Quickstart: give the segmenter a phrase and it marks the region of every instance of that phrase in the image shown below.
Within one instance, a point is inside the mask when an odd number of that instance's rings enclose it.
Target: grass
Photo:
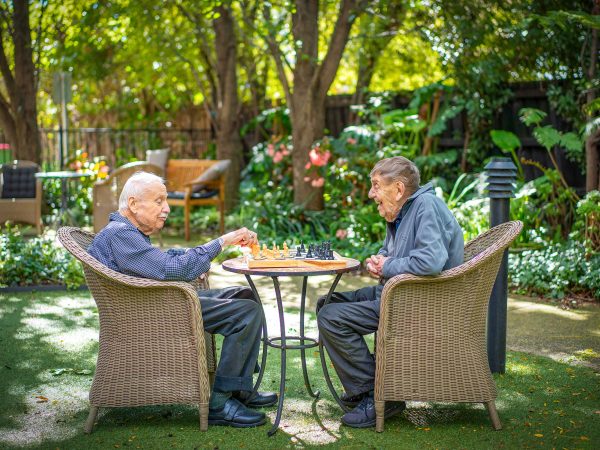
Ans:
[[[297,448],[327,445],[335,448],[598,448],[600,441],[600,375],[592,370],[522,353],[508,352],[507,374],[496,377],[499,394],[497,404],[504,428],[501,432],[493,432],[486,412],[481,405],[431,404],[412,403],[403,415],[386,421],[386,433],[378,434],[371,429],[357,430],[339,426],[340,412],[327,390],[315,352],[309,351],[309,368],[312,382],[323,394],[318,401],[311,401],[304,388],[298,353],[289,351],[286,400],[279,431],[271,439],[265,435],[275,416],[275,408],[268,408],[269,425],[247,430],[213,427],[206,433],[199,432],[197,410],[190,406],[167,406],[102,410],[94,434],[87,436],[81,431],[88,411],[87,395],[91,382],[97,350],[97,311],[89,293],[48,293],[0,294],[0,448],[94,449],[99,448]],[[279,382],[279,354],[271,348],[262,390],[276,390]],[[308,323],[309,334],[314,333],[315,321],[312,314]],[[293,308],[288,308],[287,315],[297,314]]]

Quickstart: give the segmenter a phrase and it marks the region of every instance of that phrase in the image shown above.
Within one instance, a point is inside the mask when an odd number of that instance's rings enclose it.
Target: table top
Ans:
[[[222,263],[223,269],[232,272],[248,275],[277,276],[302,276],[325,275],[345,273],[357,270],[361,266],[358,260],[350,258],[340,258],[346,261],[346,266],[334,268],[328,267],[319,267],[317,266],[309,268],[298,267],[282,268],[261,268],[249,269],[244,257],[227,260]]]
[[[94,174],[89,171],[82,172],[68,171],[55,171],[53,172],[39,172],[35,174],[35,178],[53,178],[62,179],[81,178],[85,178],[90,177]]]

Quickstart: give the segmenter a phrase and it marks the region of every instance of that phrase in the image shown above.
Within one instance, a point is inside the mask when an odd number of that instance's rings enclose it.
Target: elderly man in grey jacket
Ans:
[[[334,292],[329,303],[324,305],[325,297],[320,297],[317,305],[319,333],[345,390],[340,399],[349,406],[356,406],[353,410],[345,414],[341,420],[346,425],[359,428],[375,426],[375,413],[373,396],[375,367],[375,360],[362,336],[376,332],[379,321],[381,292],[386,281],[394,276],[405,273],[423,276],[436,274],[462,264],[464,244],[462,230],[443,200],[437,197],[431,184],[420,187],[420,174],[415,164],[404,157],[394,157],[381,160],[375,165],[370,174],[372,185],[368,195],[376,202],[379,214],[387,221],[387,233],[382,247],[377,254],[366,259],[367,270],[374,277],[379,278],[378,284],[349,292]],[[400,413],[405,407],[404,402],[386,402],[385,418]]]

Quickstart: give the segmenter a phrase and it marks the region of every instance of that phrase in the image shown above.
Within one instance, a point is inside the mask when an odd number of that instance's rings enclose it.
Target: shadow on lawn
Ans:
[[[53,415],[58,422],[66,420],[64,415],[78,414],[79,409],[72,406],[80,402],[79,393],[67,393],[71,383],[63,385],[63,376],[54,376],[52,372],[58,369],[66,369],[63,373],[84,371],[83,375],[72,375],[76,379],[84,379],[89,387],[97,350],[97,321],[95,305],[88,303],[82,304],[81,299],[86,298],[86,294],[44,293],[33,293],[0,296],[0,347],[0,370],[2,381],[0,385],[0,396],[3,407],[0,412],[0,434],[7,436],[14,434],[33,437],[44,431],[36,428],[43,415]]]
[[[89,407],[87,398],[91,377],[69,373],[54,377],[50,372],[56,368],[94,369],[97,347],[97,315],[93,301],[88,294],[7,295],[0,298],[1,398],[3,407],[0,413],[0,445],[51,448],[106,448],[123,447],[164,448],[169,447],[198,448],[276,448],[330,444],[348,448],[517,447],[534,446],[591,448],[600,439],[598,406],[600,394],[598,376],[590,370],[510,351],[506,375],[496,376],[499,394],[497,405],[504,428],[501,432],[493,431],[487,412],[482,405],[410,403],[407,411],[400,416],[386,420],[384,433],[376,433],[371,429],[358,430],[340,426],[341,411],[332,399],[322,375],[318,352],[314,348],[306,351],[310,382],[322,395],[315,401],[309,397],[304,386],[298,351],[288,350],[287,385],[283,414],[278,432],[271,439],[265,435],[275,418],[276,407],[265,409],[269,420],[267,425],[253,429],[235,429],[211,426],[206,434],[199,431],[197,409],[190,405],[101,409],[94,434],[83,435],[83,426]],[[270,348],[268,362],[261,390],[278,390],[280,369],[280,351]],[[285,308],[289,319],[298,315],[297,308]],[[309,334],[314,335],[314,314],[307,316],[312,327]],[[48,402],[36,403],[36,395],[48,397]],[[340,389],[334,370],[329,370],[335,385]]]

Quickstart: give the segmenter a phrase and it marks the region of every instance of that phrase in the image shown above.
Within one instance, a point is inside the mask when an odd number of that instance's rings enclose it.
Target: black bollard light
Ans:
[[[488,309],[487,336],[487,345],[489,366],[492,373],[504,373],[506,360],[507,300],[508,289],[507,285],[508,269],[508,251],[505,251],[502,260],[496,280],[493,287]],[[514,196],[517,168],[510,158],[502,158],[498,157],[493,159],[485,166],[490,200],[490,227],[509,221],[510,203],[510,198]]]

